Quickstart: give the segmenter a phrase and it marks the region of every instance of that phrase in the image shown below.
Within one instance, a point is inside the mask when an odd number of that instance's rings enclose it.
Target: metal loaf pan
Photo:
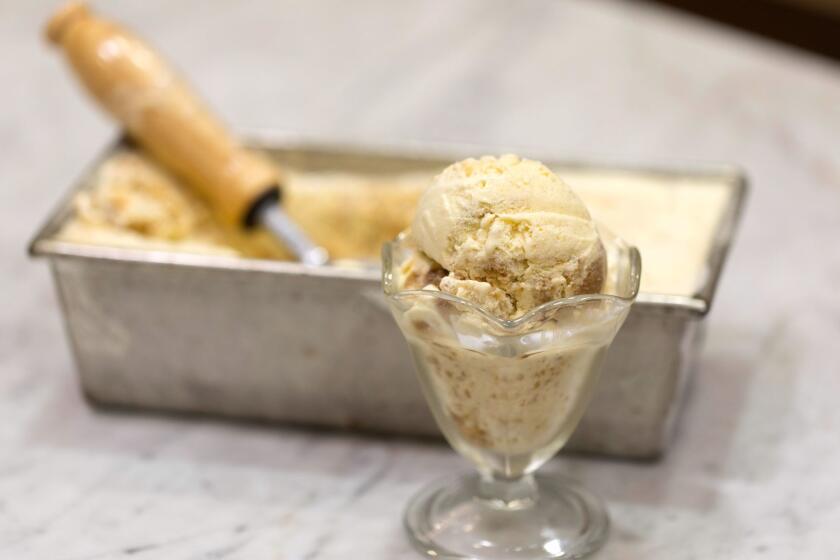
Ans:
[[[335,268],[311,269],[297,263],[126,249],[61,242],[52,237],[72,213],[71,194],[86,187],[96,166],[120,145],[111,146],[62,202],[31,243],[31,254],[48,258],[62,306],[64,319],[85,394],[94,403],[213,414],[413,435],[438,434],[414,376],[408,350],[382,299],[378,271]],[[666,447],[702,337],[704,315],[708,312],[745,193],[743,176],[730,168],[632,169],[681,178],[701,174],[731,186],[731,196],[711,252],[703,285],[692,298],[642,293],[608,355],[599,388],[568,448],[623,457],[646,458],[658,456]],[[374,174],[439,169],[461,157],[487,151],[482,149],[362,148],[278,139],[253,143],[297,170],[333,170]],[[587,163],[553,162],[554,167],[590,168]]]

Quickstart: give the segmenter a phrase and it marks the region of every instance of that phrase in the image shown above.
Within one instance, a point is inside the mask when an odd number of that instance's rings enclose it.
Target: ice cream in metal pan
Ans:
[[[413,376],[411,363],[392,318],[379,299],[379,272],[343,266],[346,261],[377,259],[381,244],[409,225],[420,193],[447,163],[489,149],[406,144],[367,147],[333,144],[274,133],[251,143],[286,170],[285,207],[291,218],[337,258],[332,266],[312,268],[290,262],[283,246],[263,232],[229,232],[200,198],[170,174],[124,143],[108,149],[80,180],[32,242],[31,252],[48,258],[64,303],[63,310],[85,393],[96,403],[219,414],[409,434],[438,433]],[[701,319],[710,306],[743,199],[744,178],[727,166],[647,167],[555,161],[543,154],[541,159],[580,195],[594,220],[640,248],[645,265],[638,299],[606,359],[601,383],[567,448],[634,457],[650,457],[665,450],[705,323]],[[252,326],[248,333],[221,328],[220,321],[238,317]],[[189,216],[174,220],[172,203]],[[312,345],[326,336],[330,343]]]
[[[284,246],[262,230],[245,231],[225,225],[193,191],[137,149],[121,147],[97,166],[83,188],[73,198],[74,211],[61,225],[56,238],[69,242],[136,249],[250,258],[289,260],[294,258]],[[584,203],[594,219],[639,248],[645,262],[641,283],[642,294],[691,296],[704,284],[709,255],[713,251],[718,229],[731,203],[732,188],[714,176],[677,176],[616,169],[592,169],[559,165],[552,166]],[[317,170],[292,159],[280,158],[285,174],[285,207],[288,214],[319,245],[325,247],[339,265],[353,265],[353,261],[378,261],[382,244],[412,224],[416,203],[435,175],[428,164],[415,169],[382,173],[375,170],[347,170],[340,163]]]

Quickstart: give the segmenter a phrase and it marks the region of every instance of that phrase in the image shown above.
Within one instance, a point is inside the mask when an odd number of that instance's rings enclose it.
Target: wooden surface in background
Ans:
[[[778,41],[835,59],[840,60],[840,2],[833,0],[754,0],[742,1],[712,0],[649,0],[675,8]]]

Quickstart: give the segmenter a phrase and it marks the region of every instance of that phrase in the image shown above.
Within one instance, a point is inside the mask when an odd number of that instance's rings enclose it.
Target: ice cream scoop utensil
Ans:
[[[314,265],[324,264],[327,260],[326,251],[316,245],[292,222],[279,205],[282,190],[279,170],[268,158],[239,144],[182,80],[154,50],[121,27],[94,14],[82,3],[69,3],[58,10],[47,24],[46,33],[49,40],[63,50],[70,65],[92,96],[125,127],[130,136],[165,167],[191,187],[207,201],[218,216],[229,225],[248,228],[260,223],[274,233],[301,262]]]

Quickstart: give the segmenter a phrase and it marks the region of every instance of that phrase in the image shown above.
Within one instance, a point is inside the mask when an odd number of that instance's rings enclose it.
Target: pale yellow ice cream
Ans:
[[[546,344],[539,350],[508,347],[509,356],[463,347],[452,333],[453,329],[441,323],[436,307],[417,302],[405,315],[397,319],[409,343],[425,389],[436,417],[448,439],[462,452],[495,470],[516,476],[540,459],[540,454],[550,454],[565,442],[578,422],[597,380],[594,373],[607,349],[600,331],[613,328],[611,323],[599,324],[598,328],[557,345]],[[473,318],[462,317],[456,331],[462,335],[474,329],[464,329],[464,322]],[[544,332],[546,340],[554,333],[550,326]],[[487,331],[475,330],[487,336]]]
[[[543,164],[511,155],[463,160],[448,167],[433,180],[420,198],[411,230],[413,240],[419,249],[449,273],[439,281],[438,289],[477,303],[506,318],[518,316],[545,302],[574,295],[598,292],[603,284],[606,264],[605,253],[596,228],[585,206],[572,190]]]
[[[421,196],[409,235],[405,236],[406,259],[399,266],[398,284],[401,289],[441,291],[474,303],[497,318],[513,319],[548,301],[580,294],[602,292],[608,275],[605,247],[585,206],[572,190],[543,164],[511,155],[458,161],[434,178]],[[614,330],[624,315],[589,321],[585,308],[566,310],[540,324],[538,340],[553,342],[519,346],[506,342],[497,347],[497,341],[513,339],[486,318],[462,306],[452,306],[436,298],[414,295],[410,305],[397,306],[396,318],[410,344],[426,394],[444,433],[456,448],[490,470],[516,477],[546,458],[564,443],[577,423],[596,379],[594,373]],[[585,323],[584,334],[569,335]]]
[[[251,235],[226,229],[216,221],[206,206],[162,169],[137,152],[124,151],[107,160],[93,176],[91,188],[78,193],[74,199],[75,217],[64,225],[58,237],[65,241],[110,245],[118,247],[187,252],[199,254],[284,258],[285,250],[265,233]]]
[[[642,292],[691,296],[705,279],[706,266],[719,224],[730,202],[731,188],[716,177],[677,177],[644,171],[597,169],[572,167],[555,169],[558,175],[578,193],[595,220],[639,248],[643,257]],[[173,251],[277,259],[291,258],[281,245],[264,232],[249,234],[223,228],[192,192],[136,150],[124,149],[103,162],[95,171],[88,187],[77,194],[74,201],[75,212],[63,225],[56,238],[66,241],[142,250]],[[377,259],[383,242],[410,226],[418,199],[433,178],[434,170],[372,175],[358,172],[303,170],[284,164],[288,171],[285,198],[286,210],[306,232],[338,259]],[[512,304],[505,294],[493,304],[485,298],[487,310],[498,304],[503,315]],[[457,294],[474,286],[466,283],[448,289]]]
[[[78,193],[74,199],[75,216],[64,224],[57,237],[65,241],[141,249],[289,260],[291,254],[267,232],[259,230],[249,232],[224,226],[216,220],[205,203],[176,179],[140,152],[126,148],[109,158],[93,174],[88,188]],[[284,209],[299,225],[339,263],[355,260],[378,261],[382,244],[396,236],[409,223],[423,184],[429,179],[427,174],[376,177],[334,172],[298,173],[293,170],[288,173],[284,191]]]

